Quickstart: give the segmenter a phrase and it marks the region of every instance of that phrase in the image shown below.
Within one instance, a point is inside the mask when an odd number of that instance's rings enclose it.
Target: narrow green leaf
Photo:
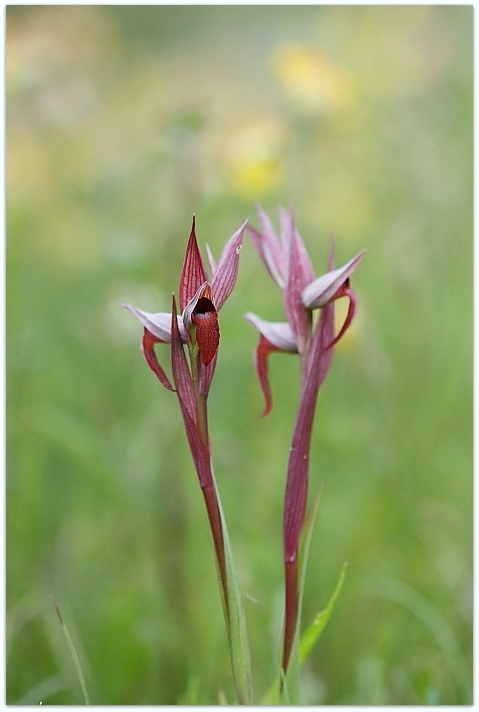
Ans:
[[[302,602],[307,564],[307,562],[313,529],[318,509],[323,487],[322,482],[306,514],[301,537],[299,551],[299,594],[298,598],[299,610],[301,613]]]
[[[286,705],[290,705],[292,704],[288,689],[288,683],[286,678],[285,677],[283,669],[281,669],[282,694],[285,706]]]
[[[10,704],[17,706],[31,706],[44,705],[43,701],[49,699],[49,698],[65,688],[64,681],[61,675],[55,675],[45,678],[35,685],[20,698]]]
[[[299,693],[300,689],[299,682],[299,676],[300,668],[298,652],[298,644],[300,625],[300,615],[298,612],[298,619],[290,657],[285,677],[282,667],[280,671],[282,682],[281,699],[280,704],[299,706]],[[300,612],[300,607],[298,603],[298,609]]]
[[[471,684],[469,669],[466,663],[455,633],[454,629],[447,620],[430,601],[415,590],[402,582],[388,577],[378,577],[369,579],[365,590],[368,595],[379,596],[386,598],[403,606],[419,620],[429,631],[442,651],[450,666],[453,677],[457,686],[458,695],[468,700],[470,696]],[[470,704],[469,700],[463,704]]]
[[[75,665],[76,670],[79,680],[84,700],[86,705],[90,704],[85,682],[78,656],[75,649],[67,628],[62,617],[58,606],[51,595],[50,599],[58,617],[67,643]]]
[[[266,706],[277,706],[280,704],[281,684],[281,678],[279,672],[274,681],[261,701],[261,705]],[[282,672],[282,670],[279,671]]]
[[[302,665],[322,632],[328,621],[338,598],[346,575],[347,561],[342,566],[337,584],[324,610],[318,613],[302,635],[299,647],[299,655],[300,665]]]
[[[218,494],[218,503],[222,524],[227,576],[229,615],[229,629],[228,633],[234,682],[239,705],[253,705],[253,698],[251,661],[247,630],[246,619],[243,606],[243,601],[239,589],[235,572],[231,547],[226,524],[220,500]]]
[[[188,680],[186,688],[183,692],[178,695],[174,703],[179,706],[188,706],[186,705],[196,706],[200,705],[199,696],[201,681],[200,677],[197,675],[191,675]]]
[[[223,689],[220,688],[218,691],[218,705],[223,706],[229,706],[227,698],[225,693]]]

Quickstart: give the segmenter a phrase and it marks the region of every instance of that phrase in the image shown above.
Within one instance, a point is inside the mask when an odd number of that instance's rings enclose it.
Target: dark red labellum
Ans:
[[[217,313],[211,301],[205,297],[201,297],[198,301],[191,315],[191,321],[196,327],[196,340],[199,349],[200,357],[204,365],[208,365],[216,354],[219,344],[219,338],[220,338]]]

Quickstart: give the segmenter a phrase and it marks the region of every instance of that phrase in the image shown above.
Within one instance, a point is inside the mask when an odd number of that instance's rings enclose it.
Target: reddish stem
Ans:
[[[221,519],[217,500],[217,496],[213,482],[201,487],[206,507],[212,535],[218,567],[219,574],[222,588],[226,614],[228,622],[230,617],[227,584],[227,577],[223,535]]]
[[[324,350],[324,344],[331,342],[334,325],[334,306],[331,302],[323,309],[308,350],[301,358],[301,394],[291,443],[284,503],[283,528],[284,561],[285,567],[285,629],[283,655],[283,668],[286,673],[291,652],[298,615],[298,576],[297,563],[299,543],[304,522],[307,501],[309,454],[312,429],[318,392],[329,368],[332,357],[332,349]]]
[[[284,635],[283,658],[282,666],[285,673],[287,669],[294,640],[298,609],[298,602],[297,559],[285,562],[285,624]]]
[[[223,532],[215,481],[213,472],[211,468],[210,446],[208,430],[207,401],[207,396],[200,393],[197,373],[198,355],[193,352],[192,361],[195,365],[193,383],[196,404],[197,430],[205,449],[203,466],[206,473],[205,483],[201,487],[206,507],[211,529],[225,606],[225,613],[229,622],[229,606],[227,582],[227,576]]]

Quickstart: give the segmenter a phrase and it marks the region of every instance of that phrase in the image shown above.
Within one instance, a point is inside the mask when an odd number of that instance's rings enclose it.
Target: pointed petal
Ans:
[[[322,307],[330,301],[338,291],[342,284],[350,277],[365,254],[365,250],[361,250],[358,254],[342,267],[322,275],[305,287],[301,295],[303,304],[308,309],[313,309]]]
[[[297,345],[292,331],[290,325],[286,322],[270,322],[262,319],[258,316],[250,312],[245,314],[245,319],[257,329],[261,335],[265,337],[272,345],[278,351],[297,353]]]
[[[154,335],[159,342],[170,343],[171,339],[171,314],[167,313],[150,313],[139,309],[128,303],[123,303],[122,306],[126,307],[131,313],[135,315],[144,327]],[[182,319],[178,316],[178,326],[181,338],[184,343],[186,342],[186,334]]]
[[[283,300],[285,312],[289,323],[296,338],[299,352],[302,353],[307,347],[311,333],[312,315],[303,305],[301,297],[302,291],[307,283],[302,262],[301,248],[294,225],[294,219],[292,212],[283,221],[282,232],[285,236],[285,240],[289,242],[289,250],[287,268],[286,281],[283,291]]]
[[[239,256],[247,221],[245,221],[238,231],[228,240],[223,250],[216,267],[212,273],[211,287],[213,296],[212,299],[217,311],[219,311],[233,289],[237,279],[239,262]]]
[[[207,281],[207,276],[203,264],[196,238],[195,227],[195,216],[193,216],[191,231],[184,260],[180,282],[179,295],[180,309],[183,311],[197,291],[200,285]]]
[[[177,313],[176,308],[176,302],[173,294],[172,301],[171,330],[171,361],[173,376],[181,408],[187,412],[195,424],[196,422],[196,409],[193,385],[190,372],[186,358],[178,327]]]
[[[302,274],[302,278],[306,284],[314,279],[314,270],[308,253],[301,237],[299,233],[295,227],[295,238],[299,255]]]
[[[285,261],[284,256],[284,252],[269,218],[264,210],[258,205],[257,210],[261,228],[261,232],[250,226],[248,228],[253,244],[270,275],[279,287],[282,288],[284,284]]]
[[[210,247],[208,243],[206,243],[206,249],[210,270],[210,274],[214,274],[217,264]]]
[[[158,378],[164,387],[171,391],[175,390],[172,386],[169,380],[157,359],[154,349],[154,344],[161,342],[145,327],[140,347],[146,362],[150,368]]]
[[[294,239],[296,243],[296,253],[299,264],[298,267],[305,285],[309,284],[314,278],[314,270],[308,253],[301,237],[295,226],[293,206],[291,204],[289,212],[285,211],[280,205],[279,209],[281,228],[281,238],[286,250],[286,255],[289,255],[290,245],[291,239]]]

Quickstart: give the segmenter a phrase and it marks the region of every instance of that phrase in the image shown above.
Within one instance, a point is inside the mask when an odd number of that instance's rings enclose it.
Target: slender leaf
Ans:
[[[253,705],[253,694],[251,661],[246,622],[242,599],[237,582],[231,547],[224,515],[218,494],[218,503],[222,524],[227,576],[229,619],[226,615],[227,620],[229,643],[234,682],[239,705]]]
[[[218,691],[218,705],[223,706],[229,706],[227,698],[225,693],[223,689],[221,687]]]
[[[51,595],[50,598],[60,622],[65,638],[72,656],[80,684],[84,700],[86,705],[90,704],[87,690],[79,659],[65,623],[64,622],[58,606]]]
[[[459,697],[467,698],[471,685],[468,669],[464,662],[464,658],[454,629],[447,620],[430,601],[415,590],[402,582],[388,577],[379,577],[369,580],[366,592],[371,595],[384,597],[403,606],[413,614],[430,632],[449,664]]]
[[[299,550],[299,599],[300,611],[303,596],[307,562],[311,540],[312,533],[323,487],[323,483],[322,482],[306,514],[303,527]]]
[[[281,676],[282,690],[283,700],[285,705],[290,705],[292,704],[291,699],[289,692],[288,686],[288,682],[285,676],[284,671],[282,668],[280,672]]]
[[[280,701],[281,689],[281,678],[280,673],[282,670],[280,667],[280,672],[278,672],[274,681],[271,685],[261,701],[261,705],[268,706],[275,706],[279,705]]]
[[[321,634],[329,619],[340,593],[346,575],[347,561],[342,566],[337,584],[324,610],[318,613],[302,635],[299,647],[299,655],[300,665],[302,665]]]
[[[179,706],[199,706],[201,703],[199,693],[201,683],[201,679],[199,675],[192,675],[188,680],[186,688],[183,692],[178,695],[174,703]]]
[[[22,696],[13,703],[16,706],[28,706],[43,705],[43,701],[48,699],[64,689],[64,682],[61,675],[54,675],[43,679]]]

